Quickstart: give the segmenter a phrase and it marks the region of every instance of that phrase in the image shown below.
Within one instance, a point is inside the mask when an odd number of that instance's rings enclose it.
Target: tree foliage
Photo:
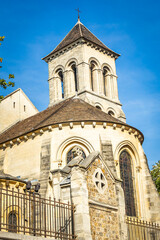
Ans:
[[[157,189],[160,195],[160,159],[156,164],[152,166],[151,174],[152,178],[155,183]]]
[[[16,84],[12,81],[10,79],[13,79],[14,77],[14,75],[13,74],[9,74],[8,79],[9,77],[9,80],[8,80],[1,78],[0,79],[0,87],[4,88],[2,89],[6,89],[6,88],[11,86],[12,87],[16,86],[14,85]],[[0,36],[0,44],[1,46],[1,42],[4,41],[5,36],[4,38],[4,36]],[[0,57],[0,63],[4,62],[3,61],[3,58]],[[0,95],[0,99],[3,99],[4,96],[2,95]],[[1,68],[2,68],[1,64],[0,67]]]

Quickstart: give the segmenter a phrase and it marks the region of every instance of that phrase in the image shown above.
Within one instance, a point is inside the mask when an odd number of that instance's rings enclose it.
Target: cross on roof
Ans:
[[[77,9],[75,9],[78,13],[78,20],[80,20],[80,16],[79,13],[81,12],[78,7]]]

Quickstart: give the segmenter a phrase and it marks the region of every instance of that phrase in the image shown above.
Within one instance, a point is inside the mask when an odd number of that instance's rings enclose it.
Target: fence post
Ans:
[[[1,221],[2,215],[1,217],[2,209],[2,188],[0,186],[0,232],[1,230]]]
[[[71,204],[71,214],[72,220],[71,218],[72,222],[72,238],[75,239],[74,232],[74,216],[75,208],[73,204]]]
[[[33,191],[33,235],[36,236],[36,218],[35,205],[35,195]]]

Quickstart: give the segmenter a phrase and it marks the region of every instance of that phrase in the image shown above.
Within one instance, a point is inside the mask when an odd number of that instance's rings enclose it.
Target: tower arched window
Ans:
[[[120,175],[123,182],[122,181],[122,186],[124,191],[125,201],[125,205],[126,215],[129,216],[136,216],[135,200],[135,196],[133,180],[132,167],[132,160],[130,155],[127,150],[123,150],[120,155],[119,159],[120,169]]]
[[[76,92],[78,92],[78,87],[77,74],[77,70],[76,65],[74,62],[71,67],[73,71],[74,75],[75,89]]]
[[[107,75],[108,75],[110,71],[108,67],[104,67],[103,70],[103,81],[104,95],[107,96],[107,90],[109,89],[106,89],[110,87],[107,85],[109,85],[107,81]]]
[[[17,216],[15,212],[13,211],[12,210],[9,214],[8,219],[8,231],[11,232],[15,232],[16,234],[17,230]]]
[[[95,61],[91,61],[90,66],[90,76],[91,90],[93,91],[97,90],[95,89],[96,87],[96,82],[97,80],[96,75],[96,71],[95,71],[97,67],[97,63]]]
[[[67,154],[67,165],[74,157],[78,156],[82,156],[85,160],[86,156],[83,150],[78,146],[74,146]]]
[[[59,77],[61,82],[61,86],[62,98],[64,98],[64,82],[63,73],[62,69],[59,69],[55,72],[57,72],[58,76]]]

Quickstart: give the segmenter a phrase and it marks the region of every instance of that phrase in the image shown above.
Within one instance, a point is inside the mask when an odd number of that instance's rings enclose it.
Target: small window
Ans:
[[[26,112],[26,105],[24,105],[24,112]]]
[[[100,110],[102,110],[100,106],[97,105],[96,108]]]
[[[13,108],[15,108],[15,102],[13,102]]]
[[[110,110],[108,113],[110,116],[115,116],[114,112]]]
[[[93,176],[93,181],[98,191],[99,191],[102,195],[107,187],[107,181],[101,169],[99,168],[97,168],[94,173]]]

